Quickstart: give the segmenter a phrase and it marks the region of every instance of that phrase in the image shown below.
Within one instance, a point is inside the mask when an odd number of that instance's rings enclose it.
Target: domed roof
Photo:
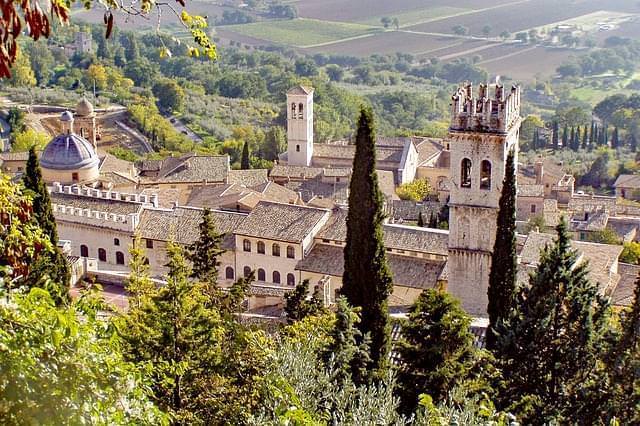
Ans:
[[[92,104],[83,96],[76,106],[76,114],[79,116],[89,116],[93,114],[94,112],[94,108]]]
[[[61,115],[60,120],[64,122],[74,121],[73,120],[73,114],[69,111],[64,111]]]
[[[99,166],[99,159],[91,144],[87,140],[80,136],[72,133],[59,135],[49,142],[43,151],[40,158],[40,163],[43,168],[58,170],[68,170],[81,169]]]

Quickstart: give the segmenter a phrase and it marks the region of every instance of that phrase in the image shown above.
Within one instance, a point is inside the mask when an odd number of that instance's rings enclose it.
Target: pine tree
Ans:
[[[493,249],[489,279],[488,296],[488,305],[489,325],[486,335],[486,347],[490,350],[497,350],[495,333],[497,329],[496,326],[509,316],[512,309],[516,291],[517,260],[516,247],[516,182],[514,158],[514,152],[510,151],[507,157],[504,180],[499,201],[499,213],[498,211],[496,237]]]
[[[124,340],[128,359],[138,363],[149,363],[154,372],[153,390],[160,406],[168,408],[177,416],[177,420],[191,418],[191,422],[202,423],[195,420],[206,411],[208,399],[199,398],[202,392],[208,392],[208,379],[219,363],[221,345],[224,340],[222,323],[218,312],[208,306],[208,298],[202,285],[188,282],[190,271],[182,248],[177,244],[169,243],[167,249],[168,258],[166,284],[158,288],[138,306],[134,305],[117,325]]]
[[[245,141],[243,147],[241,161],[241,169],[243,170],[247,170],[251,168],[250,163],[250,159],[248,141]]]
[[[559,125],[557,121],[553,121],[552,136],[552,141],[553,149],[556,150],[559,148]]]
[[[569,144],[569,137],[568,128],[566,124],[563,128],[562,141],[562,145],[563,149],[567,149],[569,147],[568,142]]]
[[[457,300],[445,292],[433,289],[423,291],[412,307],[408,317],[402,324],[402,338],[398,346],[398,352],[402,361],[397,381],[402,403],[402,408],[405,413],[414,413],[421,393],[427,394],[437,401],[442,401],[451,389],[466,379],[474,359],[474,337],[470,330],[471,319],[464,311]]]
[[[417,222],[417,226],[420,227],[424,227],[425,225],[422,213],[422,211],[419,211]]]
[[[31,147],[30,150],[23,182],[27,193],[31,194],[33,201],[33,218],[44,233],[48,235],[53,246],[53,250],[38,257],[25,281],[29,287],[41,287],[49,289],[57,303],[68,301],[68,293],[71,276],[68,263],[65,256],[57,245],[58,237],[56,224],[51,205],[50,195],[44,182],[35,147]],[[47,283],[47,279],[51,281],[54,285]]]
[[[384,217],[383,208],[383,198],[378,186],[377,175],[375,171],[375,132],[371,109],[362,107],[360,114],[356,138],[356,148],[350,185],[346,243],[344,251],[344,271],[341,292],[352,306],[361,308],[361,322],[359,327],[364,336],[369,334],[371,341],[371,369],[375,372],[380,372],[387,364],[387,356],[390,344],[390,331],[387,300],[392,290],[392,276],[386,260],[382,226]]]
[[[309,316],[316,315],[324,311],[323,302],[314,294],[309,300],[307,297],[309,290],[309,280],[305,279],[295,287],[293,291],[284,295],[285,300],[284,313],[285,311],[289,323],[301,320]]]
[[[219,259],[224,252],[222,245],[224,236],[217,231],[210,209],[204,208],[202,220],[199,226],[199,238],[190,245],[188,249],[190,259],[193,263],[191,277],[205,284],[209,294],[214,301],[220,297],[217,290],[218,268],[220,264]]]
[[[516,298],[514,314],[503,326],[499,326],[499,344],[502,348],[503,374],[510,379],[501,396],[503,407],[522,417],[524,423],[539,424],[550,422],[577,423],[585,410],[590,410],[587,394],[595,375],[594,366],[599,355],[597,348],[608,320],[608,305],[598,294],[598,286],[587,279],[587,264],[579,261],[578,253],[571,249],[567,222],[563,219],[557,228],[557,239],[541,251],[539,265],[530,277],[529,284],[521,287]]]

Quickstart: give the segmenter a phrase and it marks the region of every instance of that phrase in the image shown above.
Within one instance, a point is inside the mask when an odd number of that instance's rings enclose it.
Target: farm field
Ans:
[[[561,49],[538,47],[528,50],[520,49],[488,51],[486,55],[480,54],[484,58],[488,58],[480,62],[479,65],[488,71],[490,75],[504,75],[523,80],[532,80],[538,75],[553,75],[556,68],[568,59],[571,55],[575,55],[575,51],[567,49]]]
[[[277,44],[282,44],[300,47],[310,46],[350,38],[364,36],[380,31],[379,28],[361,24],[338,22],[333,22],[302,18],[280,21],[266,21],[240,25],[226,26],[224,28],[242,35],[264,40]]]
[[[447,6],[438,6],[429,8],[412,10],[393,13],[393,18],[397,18],[401,27],[407,26],[420,23],[428,22],[446,17],[474,11],[471,9]],[[358,20],[359,23],[379,26],[384,15],[377,15]]]

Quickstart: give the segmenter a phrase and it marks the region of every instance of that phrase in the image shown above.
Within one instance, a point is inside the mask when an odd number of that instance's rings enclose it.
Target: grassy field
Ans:
[[[312,19],[299,18],[294,20],[276,21],[266,21],[249,24],[223,27],[227,30],[246,36],[268,41],[272,43],[303,47],[372,34],[381,30],[377,27],[353,23],[323,21]]]
[[[388,15],[371,16],[358,21],[359,23],[371,25],[381,25],[380,21],[383,16],[387,16],[398,19],[400,26],[405,26],[428,22],[450,16],[471,10],[465,8],[445,6],[441,6],[439,7],[428,8],[398,12]]]

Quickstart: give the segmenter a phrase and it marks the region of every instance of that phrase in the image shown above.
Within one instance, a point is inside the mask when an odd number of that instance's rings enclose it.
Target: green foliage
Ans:
[[[27,151],[34,146],[37,151],[41,151],[51,139],[46,133],[37,131],[31,128],[29,128],[21,132],[13,134],[11,142],[11,148],[13,152],[22,152]]]
[[[520,415],[525,422],[539,424],[556,421],[572,423],[588,417],[595,405],[591,400],[599,395],[595,366],[599,356],[599,339],[603,335],[608,319],[608,305],[598,294],[598,286],[587,279],[587,264],[578,262],[578,255],[570,246],[566,222],[563,220],[557,228],[558,237],[551,246],[547,245],[542,251],[538,267],[531,276],[529,284],[519,288],[512,315],[498,329],[499,357],[502,362],[503,373],[507,382],[501,396],[503,406]]]
[[[206,286],[208,294],[214,301],[220,297],[217,287],[219,260],[220,256],[224,253],[222,246],[224,235],[218,232],[212,215],[210,209],[204,208],[202,221],[199,225],[199,238],[190,245],[189,250],[189,257],[192,263],[192,268],[191,277],[201,282]]]
[[[140,237],[137,234],[134,238],[133,243],[129,248],[130,259],[129,264],[130,273],[124,284],[128,295],[128,305],[134,309],[141,309],[144,303],[148,303],[150,297],[156,294],[156,286],[150,278],[150,269]]]
[[[134,151],[119,146],[115,146],[117,147],[110,148],[107,152],[117,158],[123,160],[133,162],[140,160],[140,158]]]
[[[623,244],[623,250],[619,258],[620,262],[628,263],[638,265],[640,265],[640,242],[628,242]]]
[[[178,112],[183,109],[185,94],[181,86],[173,79],[163,79],[153,84],[153,94],[156,96],[159,108],[168,112]]]
[[[9,125],[12,135],[21,133],[26,130],[25,119],[26,113],[20,109],[16,107],[11,107],[7,114],[6,120]]]
[[[128,109],[131,118],[139,128],[150,140],[153,145],[158,149],[178,152],[183,153],[192,151],[194,145],[192,140],[174,129],[172,125],[160,114],[155,104],[147,100],[143,102],[130,105]]]
[[[308,299],[309,287],[309,280],[305,279],[295,287],[295,289],[285,295],[285,304],[284,311],[289,322],[299,321],[309,316],[317,316],[325,311],[322,300],[314,293],[310,299]]]
[[[53,300],[43,289],[33,289],[25,295],[2,293],[2,299],[8,303],[0,304],[0,369],[3,373],[0,377],[0,423],[9,424],[168,424],[168,418],[152,404],[146,369],[124,360],[119,340],[106,324],[78,310],[78,306],[74,305],[63,308],[56,308]]]
[[[486,345],[489,350],[496,350],[496,326],[509,316],[512,307],[516,292],[517,264],[516,233],[516,181],[514,153],[512,149],[508,154],[505,167],[505,175],[503,180],[498,212],[496,234],[491,260],[489,279],[487,312],[489,317],[489,325],[486,335]]]
[[[248,143],[246,140],[243,145],[241,161],[241,166],[239,167],[243,170],[247,170],[251,168],[250,159],[249,148]]]
[[[387,300],[392,290],[392,277],[386,258],[383,240],[382,224],[384,219],[383,206],[383,198],[378,186],[377,175],[375,171],[375,132],[371,110],[363,108],[360,114],[356,139],[356,151],[353,164],[353,171],[350,184],[346,245],[344,252],[344,271],[341,292],[351,305],[362,308],[360,328],[363,335],[369,334],[371,341],[371,369],[375,372],[382,372],[386,365],[390,342],[390,332]]]
[[[461,308],[458,301],[445,292],[438,290],[428,289],[423,291],[412,307],[407,320],[402,322],[402,339],[397,348],[402,361],[398,377],[398,391],[402,398],[402,406],[405,413],[415,412],[421,394],[427,393],[436,401],[442,401],[453,388],[467,379],[474,361],[473,335],[470,330],[471,319]]]
[[[598,243],[607,244],[618,245],[622,243],[621,239],[615,231],[611,228],[608,227],[601,230],[589,232],[587,237],[589,241]]]
[[[417,179],[412,182],[402,184],[395,190],[401,200],[410,200],[418,202],[423,201],[431,192],[431,188],[428,180],[426,179]]]

